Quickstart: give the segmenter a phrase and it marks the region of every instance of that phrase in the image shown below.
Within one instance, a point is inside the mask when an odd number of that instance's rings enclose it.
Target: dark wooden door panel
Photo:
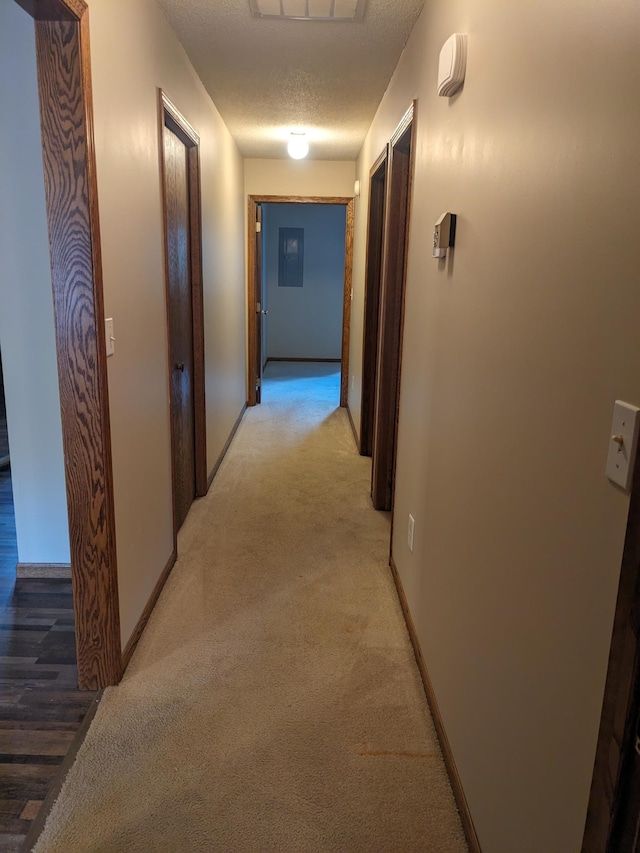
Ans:
[[[616,824],[609,847],[609,851],[627,851],[631,853],[638,853],[639,847],[640,811],[640,757],[634,749],[633,753],[618,803],[619,807]]]
[[[255,395],[257,404],[261,404],[261,393],[263,365],[262,357],[263,337],[262,288],[262,247],[263,243],[262,224],[262,205],[258,203],[256,209],[255,258],[254,283],[254,296],[256,315],[256,331],[255,366],[256,384]]]
[[[190,264],[188,149],[166,125],[164,131],[165,185],[167,237],[167,256],[169,303],[169,334],[172,410],[173,454],[176,530],[182,525],[195,496],[195,457],[193,323]]]
[[[392,510],[397,437],[405,283],[408,242],[410,196],[412,175],[414,126],[412,109],[407,114],[391,142],[382,269],[377,366],[375,411],[373,435],[372,487],[371,492],[374,508],[381,510]]]
[[[376,380],[377,371],[381,278],[385,215],[385,200],[387,169],[386,151],[374,166],[370,179],[370,188],[365,287],[362,383],[360,446],[361,455],[371,456],[373,451],[373,433],[375,418]]]
[[[636,459],[612,637],[590,797],[581,853],[630,853],[637,849],[636,831],[640,822],[640,761],[635,749],[640,717],[640,449]]]

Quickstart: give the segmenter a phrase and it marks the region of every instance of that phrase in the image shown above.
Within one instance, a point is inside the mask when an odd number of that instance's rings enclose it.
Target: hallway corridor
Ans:
[[[336,364],[269,363],[265,373],[263,405],[247,411],[207,497],[195,502],[179,535],[179,558],[120,686],[108,689],[36,848],[37,853],[104,851],[383,851],[461,853],[467,850],[388,565],[389,517],[372,510],[369,495],[370,460],[358,456],[345,410],[337,408],[340,376]]]

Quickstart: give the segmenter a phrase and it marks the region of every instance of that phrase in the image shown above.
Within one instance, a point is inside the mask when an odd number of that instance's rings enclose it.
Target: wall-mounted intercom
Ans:
[[[432,254],[434,258],[446,258],[447,248],[452,248],[455,242],[456,220],[456,214],[445,212],[439,218],[435,224],[433,236],[433,249]]]

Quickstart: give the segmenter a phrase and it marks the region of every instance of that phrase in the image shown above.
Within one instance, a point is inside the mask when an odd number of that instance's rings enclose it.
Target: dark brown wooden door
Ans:
[[[376,382],[378,358],[379,321],[380,303],[380,289],[382,273],[382,253],[384,238],[386,180],[387,176],[387,151],[374,165],[370,178],[370,187],[365,290],[363,349],[360,450],[361,455],[372,456],[373,448],[373,435],[375,416]]]
[[[254,278],[254,294],[256,313],[256,387],[256,404],[261,403],[261,394],[263,363],[263,329],[262,280],[262,205],[257,202],[256,207],[255,261]]]
[[[624,775],[623,782],[618,800],[617,818],[609,848],[610,853],[621,853],[628,851],[628,853],[638,853],[640,849],[640,756],[635,747],[635,737],[634,743],[630,744],[629,764]]]
[[[582,853],[635,853],[640,850],[638,837],[640,825],[640,758],[636,748],[640,731],[640,448],[636,459],[616,608],[593,776],[582,849]]]
[[[379,322],[375,412],[373,434],[371,495],[374,507],[380,510],[391,510],[393,505],[399,400],[404,303],[413,157],[414,122],[412,109],[403,120],[390,143],[388,186],[387,190]]]
[[[193,368],[194,364],[193,333],[193,314],[191,289],[189,205],[188,152],[185,144],[165,125],[164,130],[164,146],[169,322],[169,340],[171,379],[172,439],[175,529],[179,529],[185,519],[195,495],[195,436]]]

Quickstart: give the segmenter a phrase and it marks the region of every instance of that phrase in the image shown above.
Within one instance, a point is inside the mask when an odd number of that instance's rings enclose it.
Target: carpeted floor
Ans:
[[[379,851],[461,853],[467,850],[387,563],[390,518],[372,510],[369,495],[370,462],[357,454],[345,411],[338,409],[339,377],[335,365],[272,363],[267,366],[262,405],[247,412],[207,497],[195,503],[179,536],[180,556],[121,685],[108,690],[35,849],[37,853],[107,851]]]

